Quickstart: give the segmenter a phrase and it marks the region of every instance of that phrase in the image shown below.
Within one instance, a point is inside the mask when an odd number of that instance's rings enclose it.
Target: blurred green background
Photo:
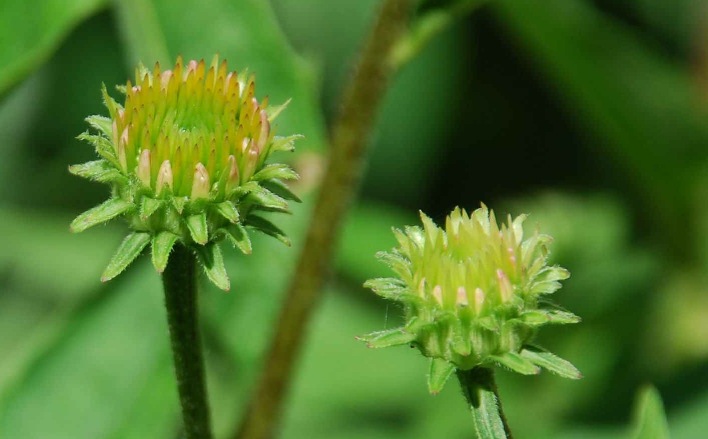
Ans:
[[[373,254],[394,245],[390,227],[415,223],[418,208],[439,220],[457,204],[473,210],[482,200],[500,213],[531,214],[527,224],[554,235],[553,259],[573,273],[555,300],[585,319],[581,325],[542,332],[543,345],[576,364],[586,377],[575,383],[551,376],[520,377],[499,373],[501,395],[517,438],[630,438],[630,417],[637,390],[653,382],[662,394],[674,439],[702,438],[708,430],[708,31],[708,2],[697,0],[545,0],[491,0],[447,28],[397,74],[385,99],[365,177],[338,250],[335,275],[313,322],[284,423],[282,438],[470,438],[472,422],[454,384],[434,398],[426,393],[427,361],[409,349],[368,350],[353,336],[395,325],[400,312],[360,286],[366,278],[388,274]],[[120,222],[72,236],[67,229],[72,217],[104,199],[106,187],[69,176],[66,166],[92,159],[92,149],[74,138],[87,128],[83,117],[101,112],[100,85],[124,83],[138,58],[151,54],[147,40],[163,45],[172,57],[207,58],[218,52],[234,67],[257,73],[259,94],[277,102],[294,99],[277,124],[279,134],[303,133],[293,164],[306,176],[315,174],[326,148],[327,129],[337,110],[339,92],[379,0],[4,0],[0,8],[0,325],[0,439],[135,439],[179,437],[179,417],[159,279],[145,258],[108,285],[99,283],[100,272],[126,231]],[[304,202],[291,218],[278,218],[295,241],[292,249],[265,238],[255,240],[253,257],[226,252],[234,287],[228,295],[205,286],[202,298],[212,408],[218,438],[227,438],[244,408],[299,248],[314,196],[312,185],[303,184]],[[419,17],[455,2],[420,1]]]

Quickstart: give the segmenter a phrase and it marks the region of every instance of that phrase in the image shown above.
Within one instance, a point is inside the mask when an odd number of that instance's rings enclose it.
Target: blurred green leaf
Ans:
[[[585,321],[609,315],[618,304],[645,294],[654,287],[659,263],[654,255],[643,248],[631,245],[632,235],[628,209],[615,198],[607,194],[577,195],[548,192],[511,202],[508,209],[513,214],[525,213],[529,215],[524,225],[526,234],[538,230],[554,237],[549,249],[552,261],[570,270],[571,277],[556,294],[559,303]]]
[[[344,225],[337,258],[337,266],[342,274],[360,284],[369,279],[380,277],[386,277],[391,275],[390,269],[375,257],[377,252],[390,250],[397,244],[391,228],[402,228],[407,225],[414,224],[419,221],[414,211],[407,211],[383,204],[359,203],[354,206]]]
[[[114,0],[113,5],[123,41],[126,48],[127,62],[130,68],[136,68],[140,62],[149,67],[158,62],[165,66],[174,61],[170,59],[164,33],[158,22],[157,15],[152,1],[138,0]]]
[[[532,1],[504,0],[492,3],[504,23],[533,56],[533,60],[547,76],[549,85],[561,95],[587,126],[598,134],[603,141],[604,153],[612,154],[642,193],[644,202],[650,209],[655,227],[661,227],[661,237],[666,245],[678,251],[686,244],[684,217],[688,208],[691,185],[698,172],[706,167],[708,134],[704,124],[705,113],[696,111],[696,85],[686,69],[657,52],[628,27],[595,9],[591,2],[579,0],[550,0],[541,9]]]
[[[159,282],[151,267],[144,263],[139,271],[129,273],[127,282],[120,283],[99,301],[80,308],[80,314],[74,316],[61,336],[31,366],[0,401],[0,430],[4,437],[13,438],[53,437],[58,439],[99,438],[109,437],[133,409],[133,403],[145,386],[149,385],[150,371],[165,357],[169,355]],[[177,401],[163,399],[162,404],[176,407]]]
[[[16,0],[4,1],[0,14],[0,51],[0,96],[12,85],[18,82],[51,55],[71,29],[87,17],[99,10],[107,0],[46,0],[39,2]]]
[[[0,269],[7,274],[18,284],[34,292],[34,295],[53,300],[72,300],[84,297],[96,288],[102,271],[121,239],[119,229],[111,227],[100,228],[78,235],[69,233],[70,217],[43,210],[11,209],[6,207],[0,209],[0,227],[3,231],[3,244],[0,248]]]
[[[661,398],[657,390],[653,387],[646,387],[639,392],[635,408],[635,425],[636,431],[632,437],[635,439],[669,439],[669,434],[668,425]]]
[[[705,413],[708,413],[708,392],[704,390],[700,395],[677,411],[672,417],[671,430],[673,439],[692,439],[702,437],[708,429],[708,418]]]

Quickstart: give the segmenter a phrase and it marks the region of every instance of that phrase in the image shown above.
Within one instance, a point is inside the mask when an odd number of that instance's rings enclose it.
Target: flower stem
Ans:
[[[174,248],[162,277],[165,294],[165,301],[178,390],[182,411],[183,421],[187,439],[208,439],[212,438],[205,380],[204,365],[198,322],[196,264],[195,254],[185,246],[178,244]]]
[[[494,377],[494,372],[491,368],[483,367],[476,367],[469,370],[457,370],[457,375],[463,393],[472,413],[476,432],[479,439],[512,439],[512,434],[503,411]]]
[[[330,156],[301,255],[279,316],[272,344],[265,360],[263,371],[237,437],[244,439],[264,439],[272,437],[279,424],[284,399],[288,392],[291,373],[299,354],[309,321],[321,295],[322,286],[330,268],[330,263],[342,222],[349,208],[350,202],[359,183],[367,148],[369,135],[393,70],[390,61],[390,53],[395,44],[404,34],[413,5],[412,0],[385,0],[380,10],[362,53],[354,75],[345,91],[340,114],[333,127]]]

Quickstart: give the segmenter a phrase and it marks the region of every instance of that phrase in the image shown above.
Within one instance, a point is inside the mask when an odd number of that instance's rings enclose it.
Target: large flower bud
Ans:
[[[229,72],[226,61],[220,62],[216,56],[208,69],[203,61],[190,61],[185,65],[180,57],[171,70],[162,71],[158,64],[151,72],[143,67],[137,69],[135,81],[119,88],[126,95],[123,104],[118,103],[103,88],[103,99],[111,117],[91,116],[86,120],[98,133],[85,133],[78,137],[93,144],[101,159],[69,168],[71,173],[110,185],[112,196],[108,201],[80,215],[71,224],[72,231],[77,232],[119,216],[125,217],[133,231],[125,240],[104,273],[103,281],[116,276],[151,242],[155,267],[160,273],[165,268],[171,248],[177,241],[192,248],[200,255],[210,279],[221,288],[228,289],[229,284],[217,242],[225,237],[245,253],[251,253],[251,244],[244,225],[259,230],[288,243],[286,236],[269,221],[258,215],[259,211],[287,211],[287,200],[298,200],[281,181],[297,178],[297,174],[287,165],[266,163],[270,153],[281,150],[291,151],[295,136],[281,138],[274,136],[270,114],[277,114],[278,108],[271,112],[265,101],[259,102],[255,96],[255,79]]]

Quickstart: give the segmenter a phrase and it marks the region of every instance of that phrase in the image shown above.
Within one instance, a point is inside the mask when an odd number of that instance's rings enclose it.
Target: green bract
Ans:
[[[431,219],[421,213],[423,227],[407,227],[404,231],[394,230],[399,246],[390,252],[382,252],[377,255],[396,273],[397,277],[368,280],[365,285],[381,296],[404,304],[406,323],[404,327],[373,333],[361,338],[371,347],[411,344],[432,360],[428,386],[432,393],[437,393],[455,369],[467,370],[480,366],[501,365],[523,374],[537,374],[541,367],[570,378],[579,378],[580,374],[570,363],[530,344],[537,328],[545,324],[578,323],[579,317],[541,302],[541,298],[561,288],[559,281],[568,278],[569,273],[561,267],[547,265],[549,236],[537,233],[524,241],[522,224],[526,216],[520,216],[499,227],[493,212],[483,205],[469,215],[458,207],[446,218],[445,230],[437,227]]]
[[[119,104],[103,90],[103,99],[111,117],[91,116],[86,120],[97,133],[83,133],[78,137],[93,144],[101,159],[68,168],[73,174],[110,185],[111,197],[104,203],[78,216],[71,224],[71,230],[76,233],[121,215],[127,220],[133,232],[122,243],[103,275],[102,280],[109,280],[122,272],[151,242],[153,262],[158,272],[164,271],[172,246],[179,242],[197,251],[209,278],[222,289],[229,290],[229,282],[217,242],[225,238],[245,253],[251,253],[251,245],[245,225],[290,243],[281,230],[256,213],[260,211],[287,212],[288,200],[300,201],[282,182],[299,177],[289,166],[282,164],[265,164],[272,151],[293,151],[293,141],[300,136],[275,137],[270,125],[282,108],[268,109],[267,99],[259,103],[255,96],[254,76],[247,78],[228,71],[226,60],[220,63],[216,57],[208,69],[203,61],[191,61],[184,66],[180,57],[172,70],[161,71],[159,64],[151,71],[140,67],[136,72],[136,84],[118,88],[125,94],[124,105]]]

